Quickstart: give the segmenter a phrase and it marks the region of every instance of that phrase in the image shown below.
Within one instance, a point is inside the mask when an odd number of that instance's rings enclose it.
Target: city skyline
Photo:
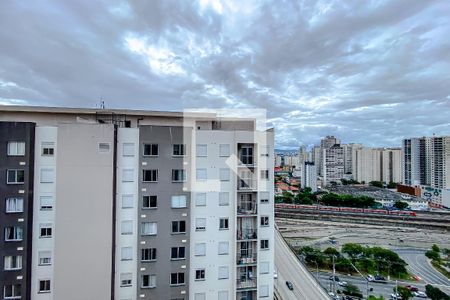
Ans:
[[[450,111],[449,62],[450,45],[445,37],[450,34],[450,4],[437,1],[373,1],[368,4],[358,2],[303,1],[278,5],[272,2],[256,3],[221,2],[217,0],[173,4],[167,1],[148,4],[128,2],[50,2],[38,5],[7,0],[0,14],[0,37],[4,42],[0,48],[0,104],[59,106],[95,108],[103,100],[108,108],[124,108],[177,111],[187,108],[265,108],[269,112],[268,120],[276,128],[277,148],[287,149],[312,144],[329,133],[338,136],[344,141],[354,141],[370,146],[398,146],[404,137],[448,134],[449,122],[446,117]]]

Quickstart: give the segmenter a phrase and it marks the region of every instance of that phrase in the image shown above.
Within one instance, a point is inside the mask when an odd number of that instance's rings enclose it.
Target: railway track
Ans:
[[[336,222],[340,222],[365,224],[402,227],[410,227],[445,230],[450,231],[450,220],[446,218],[427,218],[424,216],[401,216],[381,215],[377,215],[353,213],[329,211],[282,209],[277,208],[275,211],[275,217],[279,218],[294,219],[301,219],[320,220]]]

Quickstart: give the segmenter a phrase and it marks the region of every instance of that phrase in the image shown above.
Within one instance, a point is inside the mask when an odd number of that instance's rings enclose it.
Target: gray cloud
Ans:
[[[193,107],[208,108],[266,108],[271,122],[276,126],[278,147],[289,148],[317,143],[321,136],[334,133],[347,142],[360,142],[375,146],[399,146],[401,137],[450,133],[450,43],[446,37],[450,35],[450,5],[445,1],[412,1],[408,0],[363,2],[359,1],[282,1],[250,2],[213,0],[209,1],[49,1],[34,3],[7,0],[2,3],[0,17],[0,103],[86,107],[94,107],[102,97],[110,107],[176,110]]]

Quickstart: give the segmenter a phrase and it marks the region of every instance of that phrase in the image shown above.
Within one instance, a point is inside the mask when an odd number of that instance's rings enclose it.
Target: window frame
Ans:
[[[219,218],[219,230],[229,230],[229,218],[227,217],[223,217]]]
[[[260,226],[263,227],[269,227],[270,225],[270,220],[269,216],[260,216]]]
[[[171,178],[173,183],[179,183],[186,182],[187,180],[187,170],[185,169],[172,169],[172,178]]]
[[[157,195],[143,195],[142,198],[142,209],[156,209],[158,204],[158,199]],[[147,198],[148,196],[148,202],[149,206],[148,207],[144,205],[146,201],[145,199]],[[155,205],[156,206],[151,206],[153,200]]]
[[[157,260],[157,248],[142,248],[141,251],[141,262],[153,262]],[[145,259],[146,257],[150,257],[149,259]],[[150,253],[145,253],[148,252]]]
[[[171,247],[170,258],[170,260],[174,261],[177,260],[185,260],[186,258],[186,247],[184,246],[178,246],[174,247]],[[175,254],[174,252],[175,249]]]
[[[51,293],[51,280],[49,279],[39,279],[38,282],[38,288],[39,286],[38,292],[39,294],[50,293]],[[42,289],[42,283],[44,283],[44,288],[47,287],[47,283],[48,285],[48,289]]]
[[[8,141],[7,144],[6,151],[7,156],[12,157],[18,157],[25,156],[26,148],[26,143],[23,141]],[[13,145],[15,146],[15,149],[11,149],[12,144]],[[23,146],[23,148],[19,148],[19,145]],[[10,150],[16,150],[11,152]],[[12,153],[13,152],[15,153]]]
[[[186,284],[186,277],[184,272],[178,272],[174,273],[171,273],[170,276],[170,286],[181,286]],[[176,283],[173,282],[174,276],[173,278],[174,274],[176,277]],[[181,279],[183,280],[180,280]]]
[[[141,222],[141,226],[140,231],[141,236],[152,236],[157,235],[157,231],[158,223],[156,222]],[[154,227],[155,231],[153,233],[153,231],[150,233],[145,233],[144,231],[146,224],[151,224],[153,225],[148,225],[153,229]]]
[[[204,268],[199,268],[195,270],[195,275],[194,280],[197,281],[205,281],[206,279],[206,269]]]
[[[7,172],[6,177],[6,183],[9,185],[15,185],[24,184],[25,182],[25,170],[23,169],[7,169],[6,172]],[[14,172],[14,177],[15,181],[10,181],[10,172]],[[19,176],[19,172],[21,172],[23,175],[23,181],[18,181]]]
[[[54,156],[55,148],[55,143],[53,142],[41,142],[41,156],[48,157],[50,157]]]
[[[24,198],[22,197],[7,197],[5,200],[5,212],[6,214],[19,213],[23,213],[24,211]],[[13,202],[15,204],[11,205],[11,203],[8,204],[8,202]],[[12,206],[16,209],[15,210],[11,210],[11,208]],[[18,210],[18,206],[20,208],[21,206],[21,210]],[[21,203],[19,206],[18,203]]]
[[[158,157],[159,155],[159,144],[153,143],[143,143],[143,152],[142,152],[144,157]],[[149,146],[150,154],[145,154],[146,152],[146,146]],[[153,153],[156,148],[156,154]]]
[[[176,221],[171,221],[171,234],[185,234],[186,232],[186,220],[174,220]],[[182,227],[184,227],[184,231],[181,231]],[[183,224],[185,225],[182,225]],[[175,229],[177,230],[174,230]]]
[[[143,169],[142,172],[143,170],[142,182],[147,183],[154,183],[158,182],[159,176],[159,169]],[[150,172],[150,180],[145,180],[146,178],[146,172]]]
[[[172,144],[172,156],[175,157],[183,157],[187,156],[187,145],[185,144]],[[176,152],[180,153],[183,153],[181,154],[176,154]],[[176,148],[178,148],[177,151],[176,150]]]
[[[142,274],[141,277],[141,282],[140,287],[143,289],[150,289],[158,287],[157,286],[156,279],[156,274]],[[144,284],[144,277],[148,277],[148,284],[150,285],[146,286]],[[154,284],[151,283],[154,281]]]

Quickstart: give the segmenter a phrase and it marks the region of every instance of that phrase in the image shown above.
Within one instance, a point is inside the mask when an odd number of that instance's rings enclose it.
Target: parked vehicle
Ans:
[[[367,277],[367,281],[371,282],[375,280],[374,276],[373,276],[369,274]]]
[[[349,284],[345,281],[339,281],[338,284],[340,286],[345,287]]]
[[[338,276],[334,276],[334,281],[339,282],[340,281]],[[329,280],[333,280],[333,276],[332,274],[329,278]]]
[[[292,292],[293,288],[293,284],[289,281],[286,281],[286,284],[290,291],[291,290]]]
[[[418,288],[414,286],[410,285],[407,285],[406,288],[410,290],[412,292],[418,292]]]
[[[415,291],[417,292],[413,292],[413,294],[415,297],[422,298],[427,298],[427,294],[425,292],[419,291]]]
[[[400,294],[396,293],[397,294],[391,294],[390,297],[391,300],[402,300],[402,298]]]

